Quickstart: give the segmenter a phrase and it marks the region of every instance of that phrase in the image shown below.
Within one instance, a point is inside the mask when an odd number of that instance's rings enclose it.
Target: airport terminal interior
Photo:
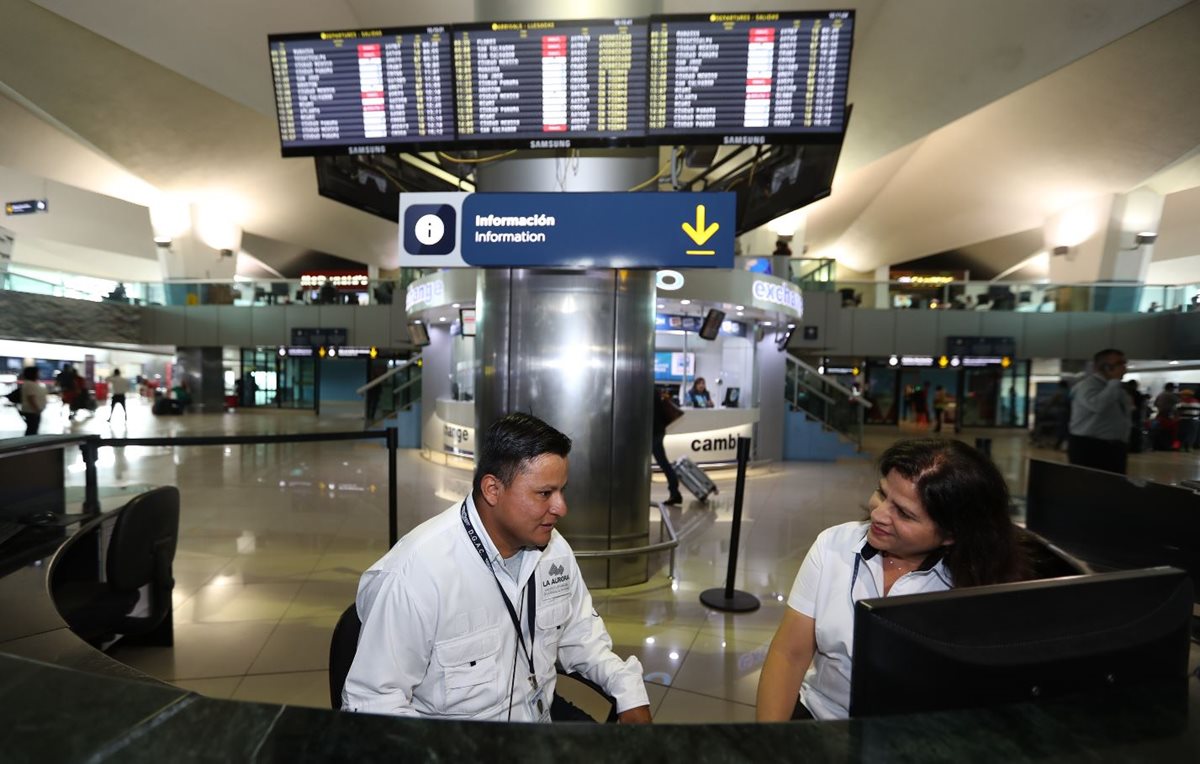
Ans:
[[[914,708],[898,738],[885,714],[911,712],[862,680],[852,690],[849,720],[640,738],[632,760],[766,758],[807,741],[837,758],[1021,760],[1105,754],[1181,760],[1200,738],[1200,352],[1200,0],[751,2],[475,0],[231,4],[0,0],[0,555],[0,709],[14,718],[52,708],[59,685],[130,701],[23,726],[14,750],[48,760],[118,760],[188,734],[199,759],[288,759],[327,732],[329,758],[384,740],[430,756],[465,756],[464,739],[331,710],[331,640],[366,571],[407,532],[465,499],[486,425],[513,411],[533,412],[574,439],[564,528],[618,656],[639,658],[655,723],[707,727],[755,722],[758,681],[801,565],[821,530],[866,518],[882,454],[898,441],[936,436],[971,444],[995,464],[1011,492],[1009,515],[1047,567],[1011,590],[1048,613],[1108,591],[1117,603],[1062,625],[1049,615],[1008,642],[960,593],[920,594],[889,635],[950,694],[982,676],[1002,700],[971,696]],[[1079,392],[1119,367],[1124,376],[1114,437],[1076,434]],[[1129,456],[1125,475],[1070,463],[1094,440]],[[536,734],[522,743],[497,724],[486,739],[541,760],[557,749]],[[559,693],[603,721],[605,697],[564,679]],[[728,584],[759,602],[744,613],[700,601]],[[687,477],[676,500],[650,443],[660,431],[664,459]],[[616,738],[581,736],[563,744],[618,757]],[[1153,691],[1128,726],[1107,724],[1136,693]],[[905,736],[939,730],[951,741],[933,754]],[[1129,694],[1093,713],[1096,682]],[[1004,685],[1004,672],[1046,671],[1032,687]],[[1035,652],[1043,637],[1064,651],[1057,667]],[[959,632],[936,613],[965,613]]]
[[[99,468],[105,506],[122,501],[122,493],[147,485],[176,484],[187,498],[175,561],[175,646],[116,648],[113,657],[150,675],[212,697],[326,708],[329,703],[327,669],[330,634],[342,611],[354,598],[361,572],[386,552],[385,450],[378,444],[325,444],[274,446],[159,448],[129,446],[102,457]],[[635,655],[643,662],[655,721],[687,724],[754,721],[754,698],[761,666],[801,561],[820,530],[862,517],[865,501],[879,479],[874,457],[898,438],[928,435],[927,429],[909,425],[901,431],[871,427],[862,456],[832,463],[780,463],[753,469],[748,477],[737,587],[760,598],[761,609],[747,614],[722,614],[699,603],[700,591],[724,585],[735,473],[731,468],[713,473],[721,493],[704,503],[691,498],[669,512],[681,538],[672,579],[665,554],[658,572],[642,586],[592,590],[596,610],[603,616],[620,656]],[[253,412],[189,416],[180,421],[156,419],[141,401],[134,404],[130,423],[109,423],[102,407],[94,418],[69,422],[61,411],[50,411],[47,431],[119,437],[295,432],[345,429],[354,422]],[[410,451],[400,459],[401,528],[412,527],[456,502],[469,488],[470,472],[431,464]],[[992,453],[1015,493],[1020,493],[1028,458],[1066,461],[1063,453],[1031,446],[1026,431],[965,431],[959,436],[972,444],[976,436],[994,437]],[[1200,478],[1200,459],[1188,453],[1146,453],[1131,457],[1130,475],[1165,482]],[[13,414],[6,413],[3,436],[18,435]],[[655,499],[666,499],[666,484],[658,477],[652,491]],[[1189,669],[1200,667],[1200,651],[1193,645]]]

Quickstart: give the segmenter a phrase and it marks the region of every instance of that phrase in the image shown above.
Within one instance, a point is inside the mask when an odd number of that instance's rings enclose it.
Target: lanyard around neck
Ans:
[[[532,584],[533,573],[526,583],[528,611],[529,635],[529,647],[526,646],[518,615],[497,576],[485,548],[471,522],[467,510],[466,499],[460,507],[460,517],[467,534],[480,557],[491,573],[507,610],[517,635],[520,645],[528,660],[530,676],[535,676],[535,669],[532,651],[535,631],[535,588]]]

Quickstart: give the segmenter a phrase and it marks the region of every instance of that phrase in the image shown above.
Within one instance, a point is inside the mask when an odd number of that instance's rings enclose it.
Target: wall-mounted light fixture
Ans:
[[[1157,238],[1157,232],[1143,231],[1135,234],[1135,244],[1139,246],[1149,244],[1153,244]]]
[[[1058,256],[1063,256],[1069,254],[1070,250],[1068,246],[1064,245],[1060,245],[1052,248],[1052,254]]]

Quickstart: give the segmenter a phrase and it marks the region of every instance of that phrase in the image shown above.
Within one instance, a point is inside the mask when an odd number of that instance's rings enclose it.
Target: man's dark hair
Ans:
[[[1168,391],[1175,391],[1176,387],[1175,383],[1171,382],[1165,383],[1164,389]]]
[[[23,379],[27,381],[38,381],[38,370],[36,366],[28,366],[23,369],[22,374]]]
[[[1098,352],[1093,356],[1094,363],[1098,365],[1106,362],[1109,357],[1116,355],[1125,356],[1124,351],[1113,348],[1108,348]]]
[[[487,429],[479,449],[473,484],[474,493],[480,494],[483,476],[493,474],[504,486],[509,486],[526,464],[545,454],[552,454],[566,458],[571,448],[571,439],[538,418],[526,413],[512,413],[494,422]]]
[[[1008,582],[1027,578],[1029,566],[1020,544],[1017,530],[1009,518],[1009,491],[1003,476],[988,457],[961,441],[929,438],[897,442],[884,452],[880,460],[880,474],[886,477],[893,469],[902,477],[913,482],[925,510],[944,535],[953,539],[953,543],[943,548],[943,560],[956,588]]]

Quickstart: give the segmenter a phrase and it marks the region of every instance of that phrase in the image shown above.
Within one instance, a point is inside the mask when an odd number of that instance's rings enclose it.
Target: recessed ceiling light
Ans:
[[[744,311],[745,307],[741,305],[737,305],[739,306],[736,306],[736,310],[740,312],[740,311]]]
[[[446,322],[448,317],[442,316],[440,317],[439,318],[439,322]]]
[[[683,299],[679,301],[681,305],[687,305],[691,304],[691,300],[687,299]]]
[[[454,308],[457,309],[461,307],[461,303],[456,302],[452,304],[453,309]]]

